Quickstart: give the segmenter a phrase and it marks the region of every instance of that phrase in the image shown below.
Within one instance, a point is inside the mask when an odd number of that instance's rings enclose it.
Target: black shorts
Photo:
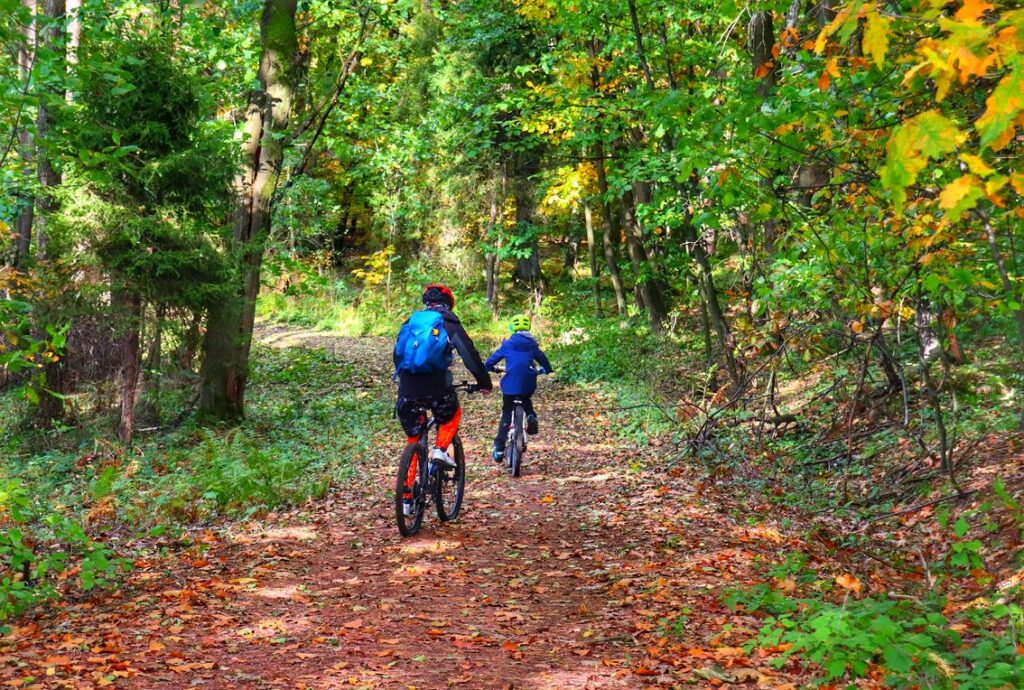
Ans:
[[[449,389],[445,394],[433,396],[403,396],[398,398],[395,409],[397,417],[406,435],[411,436],[416,434],[422,422],[421,418],[425,410],[430,411],[437,422],[443,424],[453,419],[459,408],[459,404],[456,389]]]

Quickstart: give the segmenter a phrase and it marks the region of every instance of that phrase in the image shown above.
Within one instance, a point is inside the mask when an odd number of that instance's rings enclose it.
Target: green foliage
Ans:
[[[782,647],[787,650],[771,663],[780,667],[795,655],[818,668],[822,683],[867,677],[875,666],[884,668],[887,687],[900,688],[931,687],[985,690],[1016,686],[1024,676],[1024,660],[1017,651],[1024,612],[1017,604],[991,603],[969,616],[957,627],[942,613],[944,601],[931,599],[920,602],[874,597],[857,598],[847,597],[839,604],[818,598],[793,598],[768,585],[762,584],[726,596],[727,605],[767,616],[758,635],[746,644],[747,650]]]
[[[33,490],[16,479],[5,479],[0,484],[0,601],[0,622],[37,602],[58,597],[67,587],[67,580],[75,581],[77,589],[87,591],[110,580],[119,569],[128,569],[128,562],[115,557],[107,547],[89,537],[81,523],[60,513],[40,499]]]
[[[68,325],[58,328],[48,324],[43,327],[46,335],[39,335],[39,327],[33,318],[33,305],[21,300],[0,300],[0,370],[14,377],[18,383],[5,392],[15,397],[22,398],[33,404],[38,404],[43,394],[55,394],[46,387],[45,365],[56,362],[64,355],[67,337]]]

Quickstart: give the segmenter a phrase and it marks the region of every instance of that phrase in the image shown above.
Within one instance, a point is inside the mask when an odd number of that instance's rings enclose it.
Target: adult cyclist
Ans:
[[[461,417],[461,410],[449,366],[423,373],[414,373],[401,367],[402,356],[396,349],[394,359],[399,381],[396,414],[410,443],[419,442],[419,437],[415,435],[419,429],[422,410],[430,410],[439,425],[435,446],[429,458],[453,469],[457,463],[446,453],[458,430]],[[443,318],[443,327],[449,343],[445,361],[451,364],[453,351],[457,352],[476,381],[479,390],[489,394],[493,387],[492,381],[472,340],[453,311],[455,300],[452,290],[443,284],[429,284],[423,289],[422,298],[425,309],[439,313]]]

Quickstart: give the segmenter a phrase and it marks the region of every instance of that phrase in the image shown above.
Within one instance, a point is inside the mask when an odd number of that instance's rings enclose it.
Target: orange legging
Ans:
[[[455,413],[451,420],[439,425],[437,436],[436,446],[445,450],[451,445],[458,430],[462,415],[461,408],[457,408]],[[409,466],[407,475],[406,486],[411,487],[415,480],[418,470],[418,456],[414,456],[412,461]],[[408,443],[418,443],[420,439],[419,435],[407,438]]]

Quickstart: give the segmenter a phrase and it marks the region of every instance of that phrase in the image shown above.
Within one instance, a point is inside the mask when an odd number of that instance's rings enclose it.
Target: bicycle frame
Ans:
[[[418,410],[418,423],[415,429],[417,440],[405,447],[397,478],[395,498],[396,512],[400,532],[404,537],[417,533],[427,507],[434,503],[441,521],[456,520],[459,511],[465,478],[465,465],[461,442],[456,433],[452,443],[457,469],[451,470],[430,459],[431,432],[442,425],[433,417],[429,408],[423,407]],[[451,481],[455,481],[457,486],[453,504],[449,504],[448,499],[441,496]],[[415,515],[413,524],[408,524],[407,519],[410,514],[406,510],[410,496],[414,497]],[[453,387],[471,393],[476,389],[466,381]],[[409,493],[415,485],[419,488]]]

